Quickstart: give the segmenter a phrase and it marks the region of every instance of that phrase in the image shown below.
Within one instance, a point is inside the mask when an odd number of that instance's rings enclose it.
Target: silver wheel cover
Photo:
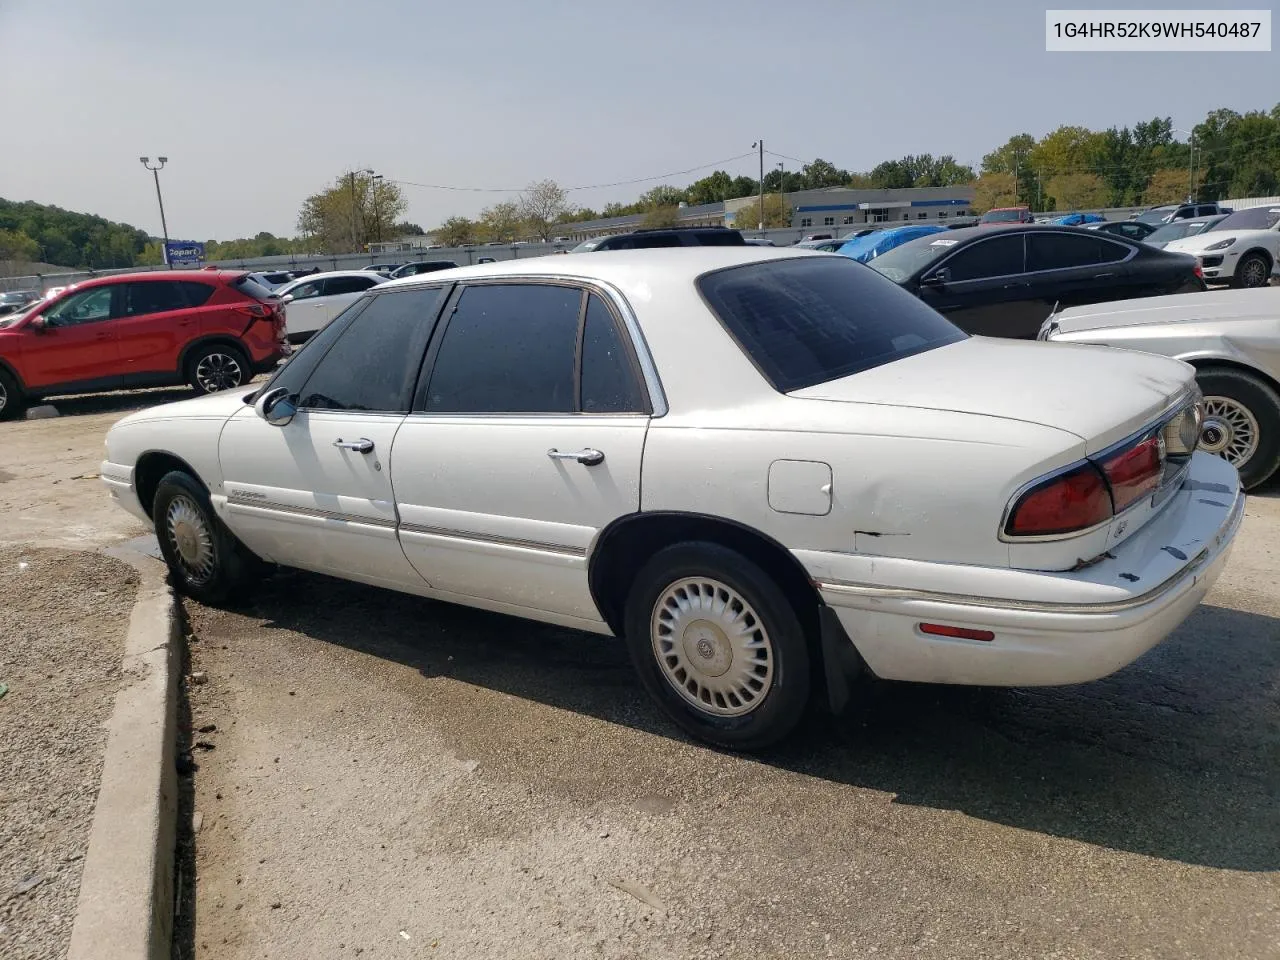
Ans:
[[[1242,285],[1250,287],[1264,286],[1267,281],[1267,265],[1259,256],[1252,256],[1241,266],[1241,279]]]
[[[771,687],[775,666],[774,647],[761,619],[744,597],[727,585],[710,577],[684,578],[671,583],[657,598],[651,617],[651,645],[662,674],[684,700],[702,712],[732,718],[747,714],[761,706]]]
[[[195,378],[201,390],[207,393],[212,393],[240,386],[243,381],[243,371],[239,362],[234,356],[224,353],[211,353],[202,357],[195,370]]]
[[[168,540],[182,574],[191,584],[202,585],[212,580],[216,567],[216,557],[212,534],[201,511],[191,499],[184,495],[179,495],[170,502],[165,515],[165,529]]]
[[[1222,396],[1209,396],[1204,399],[1205,414],[1201,429],[1201,440],[1199,448],[1226,459],[1238,468],[1247,463],[1257,450],[1260,434],[1258,421],[1249,409],[1234,399]]]

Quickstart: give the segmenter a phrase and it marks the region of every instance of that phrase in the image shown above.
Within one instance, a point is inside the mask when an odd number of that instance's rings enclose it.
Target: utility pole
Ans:
[[[165,217],[161,192],[158,177],[159,170],[163,168],[167,162],[167,157],[158,157],[156,166],[151,166],[149,157],[143,156],[139,158],[144,167],[152,172],[155,182],[158,203],[162,222],[162,232],[164,240],[163,258],[169,269],[173,270],[173,264],[169,262],[167,247],[169,242],[169,237],[167,231],[167,223]]]
[[[764,153],[763,141],[762,139],[752,144],[753,147],[758,147],[759,151],[759,169],[760,173],[759,184],[759,217],[758,228],[762,233],[764,229],[764,161],[763,157]]]
[[[785,195],[785,172],[784,163],[780,161],[776,164],[779,171],[779,194],[782,211],[785,216],[786,212]]]
[[[376,241],[381,245],[381,226],[378,203],[378,194],[384,175],[378,174],[372,175],[372,196],[375,220]]]
[[[359,245],[356,228],[356,201],[355,180],[356,174],[354,170],[349,172],[350,198],[350,221],[353,252],[359,252]]]
[[[1195,197],[1194,184],[1194,168],[1195,140],[1194,129],[1190,133],[1189,166],[1189,179],[1188,202],[1194,202]]]

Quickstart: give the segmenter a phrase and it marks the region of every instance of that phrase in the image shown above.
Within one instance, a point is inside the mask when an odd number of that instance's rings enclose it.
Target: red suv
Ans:
[[[985,213],[979,220],[979,225],[1004,224],[1027,224],[1035,222],[1030,208],[1023,206],[1016,207],[1005,207],[993,208]]]
[[[246,384],[254,374],[271,370],[288,351],[283,303],[244,272],[206,270],[155,272],[104,277],[79,283],[14,315],[0,318],[0,419],[15,416],[26,403],[45,396],[191,383],[202,394]]]

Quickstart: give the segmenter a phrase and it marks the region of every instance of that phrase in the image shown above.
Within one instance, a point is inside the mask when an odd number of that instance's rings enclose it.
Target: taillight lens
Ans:
[[[251,302],[237,305],[236,309],[252,317],[260,319],[270,317],[272,312],[269,306],[263,304],[258,302]]]
[[[1202,265],[1197,261],[1194,267],[1194,275],[1201,279],[1204,277]]]
[[[1093,464],[1088,463],[1035,486],[1022,495],[1011,510],[1006,526],[1006,534],[1013,536],[1049,536],[1073,532],[1092,527],[1113,517],[1112,499],[1103,475]]]
[[[1100,465],[1110,487],[1114,511],[1118,514],[1140,499],[1154,492],[1159,486],[1164,473],[1159,436],[1151,436],[1102,460]]]

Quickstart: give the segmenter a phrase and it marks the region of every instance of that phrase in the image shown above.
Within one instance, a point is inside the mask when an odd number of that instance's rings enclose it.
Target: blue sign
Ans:
[[[166,264],[198,264],[203,262],[205,257],[205,247],[203,243],[197,242],[169,241],[164,244],[164,256]]]

